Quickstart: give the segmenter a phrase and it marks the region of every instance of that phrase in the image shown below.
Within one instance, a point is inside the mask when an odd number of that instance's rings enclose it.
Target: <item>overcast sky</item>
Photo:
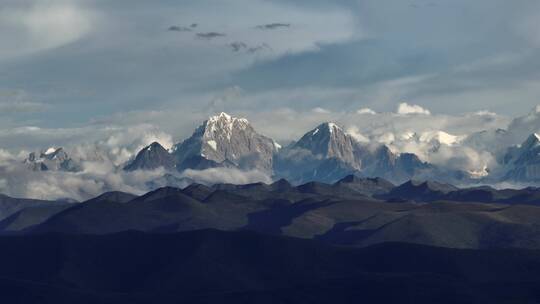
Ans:
[[[33,148],[101,135],[115,128],[144,124],[164,141],[176,141],[187,136],[204,117],[222,111],[249,117],[263,133],[290,139],[307,130],[287,131],[307,127],[319,118],[330,119],[328,113],[355,113],[358,109],[367,108],[379,112],[395,112],[400,102],[418,105],[436,115],[459,115],[481,111],[495,112],[504,117],[523,115],[540,103],[540,2],[532,0],[386,0],[193,0],[171,1],[116,0],[112,1],[1,0],[0,8],[0,149]],[[284,119],[285,124],[276,127],[278,119]],[[304,117],[304,124],[298,124],[298,117]]]

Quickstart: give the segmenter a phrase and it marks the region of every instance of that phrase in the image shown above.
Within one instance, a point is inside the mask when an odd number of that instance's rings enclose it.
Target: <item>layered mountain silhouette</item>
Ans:
[[[131,230],[166,233],[204,229],[215,229],[231,231],[249,230],[270,234],[315,239],[328,243],[362,247],[391,241],[457,248],[505,248],[516,247],[540,249],[540,189],[528,188],[520,190],[497,190],[489,187],[461,188],[432,181],[410,181],[396,186],[383,178],[364,178],[352,175],[332,184],[313,182],[295,186],[285,180],[280,180],[271,184],[257,183],[244,185],[222,184],[212,185],[192,184],[184,188],[164,187],[140,196],[119,192],[111,192],[82,203],[66,206],[51,205],[46,208],[22,208],[0,222],[0,230],[5,233],[32,234],[55,233],[88,234],[107,234]]]
[[[371,178],[349,175],[334,183],[310,182],[296,186],[284,179],[269,183],[203,185],[194,183],[184,188],[163,187],[142,195],[135,195],[123,192],[108,192],[82,203],[65,203],[4,198],[0,203],[4,211],[17,202],[18,209],[9,209],[0,224],[0,301],[8,303],[265,303],[355,303],[363,301],[389,303],[399,302],[420,303],[533,303],[540,300],[540,189],[499,190],[488,187],[462,188],[433,181],[408,181],[398,186],[382,178]]]

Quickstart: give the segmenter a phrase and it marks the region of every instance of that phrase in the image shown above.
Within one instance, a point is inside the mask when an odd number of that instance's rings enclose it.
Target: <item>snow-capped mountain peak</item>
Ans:
[[[419,137],[419,141],[422,142],[430,142],[435,141],[441,144],[447,145],[448,146],[452,146],[460,143],[465,137],[466,136],[463,136],[453,135],[443,131],[427,131],[422,133]]]
[[[258,169],[270,172],[272,168],[272,158],[278,147],[273,140],[257,133],[247,119],[233,117],[226,113],[221,113],[217,115],[212,116],[196,129],[192,136],[175,147],[174,152],[177,163],[180,164],[191,158],[200,158],[220,164],[225,162],[230,163],[243,168],[252,169]]]
[[[540,134],[538,133],[533,133],[527,138],[525,142],[524,142],[520,145],[518,145],[519,148],[524,149],[531,149],[540,146]]]
[[[55,153],[58,150],[63,148],[56,149],[58,148],[51,147],[49,148],[45,151],[44,150],[43,154],[48,155]]]
[[[73,161],[62,147],[54,148],[56,147],[51,147],[43,150],[39,154],[39,155],[35,152],[31,152],[25,160],[24,162],[30,170],[39,171],[50,171],[48,170],[57,171],[72,171],[70,172],[81,171],[81,166]]]
[[[317,155],[329,158],[336,158],[346,162],[344,163],[356,164],[354,153],[356,141],[340,127],[336,123],[327,122],[318,126],[314,129],[306,133],[293,147],[296,149],[304,149],[310,151],[313,155]]]
[[[223,112],[218,115],[212,116],[206,121],[206,130],[205,135],[209,136],[209,135],[217,132],[221,132],[225,131],[228,140],[233,135],[231,134],[234,128],[245,129],[250,127],[249,121],[244,118],[239,118],[233,117],[226,113]]]
[[[326,123],[326,124],[330,133],[333,133],[335,131],[342,131],[342,130],[337,124],[330,122]]]
[[[314,129],[307,133],[306,134],[307,136],[310,132],[312,137],[316,135],[319,134],[319,136],[323,136],[334,133],[335,132],[343,132],[343,130],[336,124],[332,122],[326,122],[321,124]]]

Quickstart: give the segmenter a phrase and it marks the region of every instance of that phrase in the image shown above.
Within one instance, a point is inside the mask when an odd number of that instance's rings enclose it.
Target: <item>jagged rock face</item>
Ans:
[[[528,137],[526,141],[521,146],[510,148],[504,157],[503,162],[507,170],[504,179],[508,180],[523,181],[536,181],[540,180],[540,134],[534,133]]]
[[[292,145],[283,150],[276,159],[275,171],[276,175],[287,178],[296,183],[302,183],[312,181],[318,181],[332,183],[349,174],[359,173],[362,163],[358,150],[358,143],[349,135],[343,131],[340,127],[333,123],[323,123],[305,134],[302,138]]]
[[[150,145],[144,148],[138,153],[136,157],[131,163],[123,168],[128,171],[141,170],[152,170],[157,169],[161,167],[169,170],[175,168],[175,161],[173,156],[162,146],[159,143],[155,142]]]
[[[359,157],[364,160],[364,164],[363,171],[370,175],[374,176],[382,172],[388,172],[392,170],[395,166],[398,158],[398,156],[391,151],[388,147],[382,145],[373,150],[367,149],[358,149],[356,153],[360,155]]]
[[[38,171],[63,171],[74,172],[81,171],[81,167],[75,161],[71,159],[65,151],[61,148],[51,148],[42,151],[38,154],[34,152],[30,153],[28,157],[24,162],[31,170]]]
[[[232,117],[224,113],[219,115],[211,117],[198,128],[197,128],[192,136],[180,144],[176,145],[174,149],[174,156],[179,167],[184,167],[183,163],[195,157],[200,157],[204,159],[218,164],[227,163],[231,163],[242,169],[256,169],[271,173],[273,161],[273,155],[277,150],[277,146],[273,140],[257,133],[246,119]]]
[[[340,127],[333,123],[323,123],[313,130],[305,134],[294,146],[294,148],[306,149],[315,155],[324,157],[325,158],[336,158],[356,169],[360,168],[358,160],[355,155],[356,143],[352,137],[344,132]]]

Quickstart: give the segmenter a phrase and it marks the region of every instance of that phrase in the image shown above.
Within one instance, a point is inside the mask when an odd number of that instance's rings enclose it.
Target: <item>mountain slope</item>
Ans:
[[[510,180],[527,182],[534,181],[540,181],[540,135],[536,133],[530,135],[524,143],[519,146],[515,147],[509,149],[504,158],[503,163],[506,167],[507,172],[504,177],[505,180]]]
[[[162,146],[159,143],[155,142],[150,145],[142,149],[136,156],[134,160],[124,167],[124,170],[130,171],[139,170],[152,170],[160,168],[163,168],[167,170],[172,170],[175,166],[175,161],[173,156]]]
[[[69,204],[65,202],[49,201],[32,199],[28,199],[14,198],[4,195],[0,194],[0,220],[4,219],[9,216],[13,215],[15,213],[28,207],[39,207],[56,206]]]
[[[335,158],[340,160],[345,163],[350,165],[354,168],[359,169],[358,162],[355,156],[356,143],[354,139],[343,131],[341,127],[334,123],[323,123],[315,128],[314,130],[308,132],[299,140],[294,144],[293,149],[304,149],[309,151],[316,156],[321,156],[325,158]]]
[[[58,205],[39,206],[27,207],[19,211],[0,221],[0,231],[5,233],[21,231],[25,230],[33,226],[39,225],[47,220],[53,216],[73,206],[70,204],[56,204]]]
[[[150,231],[162,227],[182,223],[180,230],[193,230],[202,227],[227,229],[226,224],[220,225],[222,223],[227,223],[228,219],[219,220],[216,213],[200,202],[182,193],[180,189],[168,188],[162,188],[135,199],[127,204],[108,201],[103,201],[83,203],[58,213],[42,224],[30,230],[35,233],[54,232],[102,234],[130,230]]]

